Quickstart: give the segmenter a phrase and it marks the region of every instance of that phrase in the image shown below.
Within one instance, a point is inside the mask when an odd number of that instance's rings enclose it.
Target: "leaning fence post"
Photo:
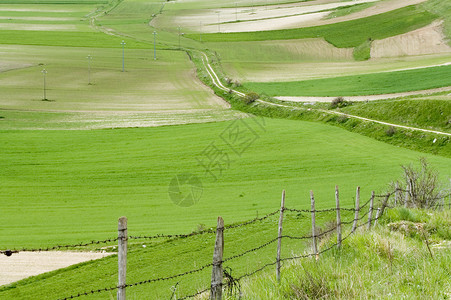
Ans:
[[[368,229],[372,228],[371,227],[372,215],[373,209],[373,205],[375,196],[375,192],[373,190],[371,196],[370,200],[370,204],[368,218]]]
[[[351,232],[354,232],[356,230],[359,213],[360,208],[359,204],[360,200],[360,187],[358,186],[356,190],[356,196],[355,209],[355,213],[354,220]]]
[[[449,198],[449,209],[451,209],[451,178],[449,179],[450,183]]]
[[[375,228],[377,225],[378,220],[381,215],[381,209],[379,208],[377,208],[376,216],[374,224]]]
[[[341,218],[340,214],[339,193],[338,186],[336,186],[335,189],[336,208],[337,220],[337,248],[341,248],[342,238]]]
[[[285,200],[285,190],[283,190],[282,195],[281,203],[279,220],[278,233],[278,237],[277,256],[277,274],[276,272],[277,281],[280,282],[280,272],[281,266],[280,261],[281,251],[282,231],[283,219],[283,215],[285,207],[284,208]]]
[[[380,213],[379,217],[383,217],[382,216],[384,212],[386,207],[387,207],[390,195],[391,194],[387,194],[385,197],[383,204],[382,202],[382,207],[380,209]]]
[[[210,299],[215,300],[222,300],[222,285],[223,275],[222,264],[224,244],[223,234],[224,230],[224,222],[222,218],[218,216],[216,235],[216,239],[213,257],[212,275],[211,282],[211,288]]]
[[[126,274],[127,252],[127,242],[128,238],[127,229],[127,217],[121,217],[118,221],[118,279],[117,300],[126,300]]]
[[[312,190],[310,191],[311,205],[312,224],[312,247],[313,253],[316,257],[316,260],[320,259],[319,258],[316,241],[316,234],[315,215],[315,203],[313,191]]]

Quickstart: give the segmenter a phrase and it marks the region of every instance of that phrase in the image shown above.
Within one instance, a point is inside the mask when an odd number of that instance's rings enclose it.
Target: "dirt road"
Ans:
[[[16,253],[9,257],[0,254],[0,285],[4,285],[32,276],[38,275],[47,272],[70,266],[71,265],[102,258],[114,253],[79,252],[59,251],[50,251],[46,252],[22,252]]]

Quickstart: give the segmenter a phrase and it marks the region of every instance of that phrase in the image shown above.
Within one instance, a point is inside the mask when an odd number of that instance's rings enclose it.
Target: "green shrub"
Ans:
[[[255,100],[259,99],[260,95],[254,92],[249,92],[251,93],[247,93],[244,98],[244,102],[247,104],[253,103]]]
[[[394,126],[390,126],[386,131],[387,136],[391,136],[390,137],[394,135],[396,132],[396,128]]]
[[[331,103],[329,107],[330,107],[330,109],[340,108],[345,107],[351,105],[351,102],[347,101],[342,97],[336,97]]]

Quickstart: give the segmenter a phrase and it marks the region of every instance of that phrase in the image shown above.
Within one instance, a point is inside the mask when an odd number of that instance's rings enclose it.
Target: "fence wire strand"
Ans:
[[[200,272],[207,268],[212,267],[214,263],[209,263],[197,268],[181,273],[164,277],[155,278],[124,285],[91,290],[82,293],[78,293],[61,299],[62,300],[71,299],[98,293],[112,291],[117,289],[130,287],[162,281],[165,281]],[[97,244],[103,244],[117,241],[118,237],[109,239],[66,245],[57,245],[52,247],[40,248],[23,248],[20,250],[0,250],[0,253],[9,256],[13,253],[17,253],[23,251],[35,252],[57,250],[57,249],[82,247]],[[188,234],[159,234],[151,236],[129,236],[129,239],[134,239],[183,238],[210,233],[216,232],[216,229],[210,229],[205,230]],[[236,278],[232,278],[231,270],[225,274],[226,279],[230,281],[234,284],[238,284],[241,279],[251,276],[271,266],[276,265],[278,260],[265,264],[251,272],[242,275]],[[249,253],[257,251],[278,241],[279,236],[261,245],[224,259],[220,263],[225,263],[244,256]],[[338,245],[338,240],[337,242],[318,252],[282,258],[279,260],[282,262],[310,257],[319,255],[331,250]],[[279,213],[280,209],[269,213],[262,217],[253,219],[245,222],[225,226],[225,229],[231,229],[246,226],[266,219]],[[320,213],[337,211],[337,208],[314,210],[284,208],[284,211],[303,213]],[[341,225],[346,225],[363,220],[369,214],[369,209],[356,219],[341,222]],[[297,236],[283,235],[279,238],[300,240],[313,238],[313,235]],[[179,300],[193,298],[207,292],[211,289],[207,288],[193,294],[178,298]],[[338,223],[334,227],[315,235],[317,239],[336,230],[338,226]],[[381,197],[390,198],[390,196],[399,191],[404,191],[401,189],[397,189],[392,192],[382,195],[375,195],[375,197]],[[358,208],[359,212],[368,205],[372,199],[370,198],[367,202]],[[365,221],[355,227],[355,230],[364,226],[368,226],[368,222]],[[342,242],[349,238],[355,231],[351,231],[340,241]],[[339,210],[356,212],[355,208],[340,208]],[[377,216],[370,221],[374,222],[383,216]],[[435,206],[448,206],[445,204],[438,204]]]

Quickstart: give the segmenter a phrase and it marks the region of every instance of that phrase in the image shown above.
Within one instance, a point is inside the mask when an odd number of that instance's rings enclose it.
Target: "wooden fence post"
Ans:
[[[337,221],[337,248],[341,248],[342,238],[341,216],[340,214],[339,195],[338,185],[337,187],[336,185],[335,190],[336,207]]]
[[[216,235],[216,239],[213,257],[212,275],[211,282],[211,287],[210,300],[222,300],[222,287],[223,273],[222,264],[224,244],[223,231],[224,233],[224,222],[222,218],[218,216]]]
[[[369,212],[368,219],[368,227],[366,228],[370,229],[371,227],[372,215],[373,209],[373,205],[375,196],[375,192],[373,190],[372,192],[370,202]]]
[[[397,181],[395,185],[395,194],[394,205],[396,206],[398,202],[399,192],[399,182]]]
[[[314,194],[312,190],[310,191],[311,205],[312,224],[312,249],[316,259],[317,260],[319,259],[318,250],[317,252],[316,235],[315,214],[315,205]]]
[[[385,197],[383,204],[382,202],[382,207],[380,209],[380,213],[379,217],[381,217],[382,216],[384,212],[386,207],[387,207],[390,195],[391,194],[387,194]]]
[[[277,280],[279,283],[281,278],[280,274],[281,264],[280,265],[281,247],[282,235],[283,215],[285,207],[284,205],[285,203],[285,190],[283,190],[282,195],[281,203],[279,220],[278,233],[278,237],[277,256],[277,269],[276,274]]]
[[[127,242],[128,238],[127,229],[127,217],[121,217],[118,221],[118,279],[117,300],[126,300],[126,274],[127,252]]]
[[[374,224],[375,228],[377,226],[378,218],[380,217],[381,213],[381,209],[379,208],[377,208],[376,216]]]
[[[358,186],[356,190],[356,194],[355,209],[355,213],[354,220],[351,232],[354,232],[356,230],[358,217],[359,215],[360,205],[359,207],[360,197],[360,187]]]
[[[406,185],[405,198],[404,203],[404,207],[407,208],[408,204],[409,195],[410,191],[409,187],[410,187],[409,183],[408,181]]]

